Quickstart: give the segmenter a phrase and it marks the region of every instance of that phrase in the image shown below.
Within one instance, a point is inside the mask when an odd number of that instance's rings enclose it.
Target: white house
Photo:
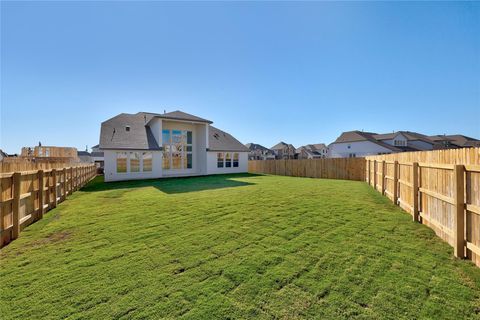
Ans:
[[[201,175],[237,173],[247,172],[248,162],[248,149],[231,135],[210,125],[211,121],[179,111],[169,113],[159,114],[140,112],[136,114],[120,114],[102,123],[99,149],[104,152],[104,169],[105,181],[112,181]]]
[[[400,131],[387,134],[378,134],[369,132],[357,131],[343,132],[334,142],[329,145],[329,157],[333,158],[352,157],[362,157],[370,155],[374,155],[394,153],[408,151],[413,151],[434,150],[436,143],[428,137],[418,133],[406,131]]]
[[[296,152],[298,155],[298,159],[312,159],[327,158],[328,156],[328,148],[325,144],[321,143],[317,144],[309,144],[301,147],[296,150]]]

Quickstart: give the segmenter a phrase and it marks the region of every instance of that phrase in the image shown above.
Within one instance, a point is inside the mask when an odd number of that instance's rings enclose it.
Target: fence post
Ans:
[[[376,189],[377,183],[377,162],[378,161],[374,160],[374,186],[373,184],[374,189]]]
[[[76,169],[75,175],[76,177],[75,181],[77,182],[75,182],[76,186],[76,190],[78,191],[80,187],[79,172],[79,168],[78,166],[74,169]]]
[[[419,208],[418,203],[419,190],[418,171],[419,167],[417,162],[412,163],[412,182],[413,202],[413,220],[417,222],[419,221]]]
[[[38,212],[37,219],[41,219],[43,218],[44,208],[44,172],[43,170],[39,170],[38,172],[39,186],[39,207]]]
[[[454,201],[455,205],[454,240],[454,253],[455,257],[461,258],[465,258],[464,246],[465,248],[464,229],[465,225],[464,216],[465,203],[464,194],[464,165],[454,165]]]
[[[368,162],[367,165],[368,170],[367,175],[367,180],[369,185],[371,185],[371,161],[369,160],[366,161]]]
[[[12,240],[17,239],[20,231],[19,217],[20,201],[21,189],[20,191],[21,185],[21,173],[16,171],[13,175],[13,188],[14,186],[13,195],[13,205],[12,207],[13,211],[12,220],[13,218],[12,239]]]
[[[386,164],[385,160],[382,160],[382,164],[381,185],[381,191],[382,195],[385,195],[385,190],[386,190],[385,186],[385,182],[386,178],[385,179]]]
[[[53,204],[54,209],[57,205],[57,198],[58,194],[57,187],[57,173],[56,169],[52,169],[52,173],[53,187],[53,198],[54,196],[53,203]]]
[[[67,192],[67,179],[66,168],[63,168],[62,172],[63,178],[63,188],[60,188],[64,190],[63,191],[61,195],[61,198],[63,202],[66,198]]]
[[[394,161],[394,165],[393,180],[393,198],[394,204],[397,204],[399,195],[398,192],[398,172],[399,168],[398,165],[398,161]]]
[[[70,167],[69,172],[70,179],[69,188],[69,193],[72,194],[74,190],[73,183],[73,167]]]

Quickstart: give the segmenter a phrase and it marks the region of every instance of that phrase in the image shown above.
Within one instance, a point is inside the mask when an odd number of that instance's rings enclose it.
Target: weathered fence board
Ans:
[[[57,203],[65,200],[67,196],[84,185],[96,175],[96,168],[94,164],[81,166],[58,169],[22,171],[7,173],[0,173],[0,247],[2,247],[18,237],[20,232],[27,226],[40,219],[42,219],[44,212],[56,207]]]

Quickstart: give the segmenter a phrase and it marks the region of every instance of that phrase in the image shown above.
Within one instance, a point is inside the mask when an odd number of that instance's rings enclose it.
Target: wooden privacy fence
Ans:
[[[461,149],[421,152],[415,152],[366,157],[366,181],[376,189],[412,215],[413,220],[425,224],[434,230],[437,235],[453,246],[455,256],[472,260],[476,265],[480,267],[480,148]]]
[[[83,186],[96,175],[96,168],[94,164],[56,169],[26,171],[22,171],[7,173],[0,173],[0,247],[2,247],[19,236],[20,231],[29,225],[38,220],[42,219],[44,213],[52,208],[56,207],[57,203],[64,201],[66,197]]]
[[[325,159],[313,159],[291,160],[250,160],[248,163],[248,171],[252,173],[261,173],[288,176],[318,178],[339,179],[365,181],[365,159],[361,158],[327,158]]]
[[[4,158],[0,163],[0,173],[5,172],[25,171],[34,170],[59,169],[66,167],[72,167],[77,166],[86,165],[86,163],[67,161],[65,159],[57,160],[50,158],[38,158],[34,159],[20,158]]]

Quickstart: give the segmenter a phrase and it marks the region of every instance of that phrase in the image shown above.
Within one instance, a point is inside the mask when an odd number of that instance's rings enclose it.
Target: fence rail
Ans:
[[[480,148],[403,153],[387,155],[366,157],[366,182],[412,215],[414,221],[427,225],[440,237],[452,246],[456,257],[469,259],[480,267]]]
[[[261,173],[288,176],[303,177],[337,179],[365,181],[365,160],[362,158],[328,158],[326,159],[314,159],[292,160],[250,160],[248,163],[248,171],[252,173]]]
[[[53,169],[60,169],[66,167],[74,167],[79,166],[86,165],[86,163],[82,163],[78,161],[69,161],[64,158],[53,158],[37,158],[33,159],[27,158],[5,158],[0,161],[0,173],[6,173],[18,171],[42,170]]]
[[[89,165],[82,165],[71,167],[58,168],[43,170],[19,171],[7,173],[0,173],[0,247],[2,247],[18,237],[21,230],[36,221],[42,219],[44,213],[57,206],[58,203],[64,201],[66,197],[82,187],[91,179],[96,176],[96,168],[94,164]]]

